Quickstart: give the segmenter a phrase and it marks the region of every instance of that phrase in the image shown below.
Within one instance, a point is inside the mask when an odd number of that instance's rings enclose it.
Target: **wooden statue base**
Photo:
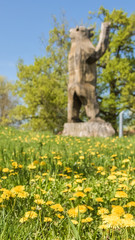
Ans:
[[[62,133],[63,136],[68,136],[85,137],[110,137],[114,135],[115,133],[115,131],[110,123],[103,121],[94,121],[94,120],[89,122],[73,123],[65,123],[64,125],[64,129]]]

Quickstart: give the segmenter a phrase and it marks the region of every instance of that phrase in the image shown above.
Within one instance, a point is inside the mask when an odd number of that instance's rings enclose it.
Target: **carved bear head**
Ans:
[[[87,28],[83,26],[77,26],[76,28],[70,29],[70,35],[71,41],[74,40],[72,41],[76,40],[80,40],[92,37],[93,35],[92,31],[93,31],[94,28],[90,27],[92,28]]]

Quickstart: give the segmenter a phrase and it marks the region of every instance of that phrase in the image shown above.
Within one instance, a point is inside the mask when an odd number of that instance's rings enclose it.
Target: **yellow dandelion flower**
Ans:
[[[87,209],[86,205],[78,205],[75,209],[81,213],[85,213],[87,210]]]
[[[103,224],[104,225],[100,225],[98,228],[102,230],[104,230],[108,228],[107,225]]]
[[[121,162],[126,163],[130,162],[130,160],[129,159],[125,159]]]
[[[19,174],[16,172],[12,173],[10,173],[9,176],[11,176],[14,175],[12,176]]]
[[[52,201],[48,201],[44,204],[49,205],[51,205],[55,203]]]
[[[52,218],[48,217],[44,217],[44,222],[52,222]]]
[[[59,211],[60,212],[64,211],[63,207],[59,204],[54,204],[56,205],[53,205],[50,207],[56,211]]]
[[[2,172],[6,173],[9,172],[9,168],[4,168],[3,167]]]
[[[1,188],[0,190],[1,192],[10,191],[5,188]]]
[[[133,215],[128,213],[126,214],[124,214],[124,218],[127,219],[131,219],[129,220],[133,219]]]
[[[62,166],[62,162],[59,160],[57,163],[57,165]]]
[[[135,227],[135,221],[134,221],[131,219],[121,219],[121,227]]]
[[[66,189],[62,191],[62,193],[71,192],[69,189]]]
[[[84,181],[88,178],[82,178],[83,182]]]
[[[34,198],[36,199],[40,199],[40,195],[38,194],[34,194]]]
[[[71,222],[75,225],[79,224],[77,223],[79,222],[75,220],[71,220]]]
[[[92,191],[92,188],[88,187],[84,189],[85,194],[86,193]]]
[[[88,209],[92,211],[94,210],[91,206],[87,206]]]
[[[78,216],[78,212],[76,208],[72,208],[67,211],[69,212],[67,212],[70,217],[77,217]]]
[[[91,152],[91,155],[94,156],[95,154],[95,152]]]
[[[122,188],[128,190],[128,186],[125,184],[119,184],[119,186],[117,187]]]
[[[46,194],[48,192],[44,191],[46,190],[40,189],[42,193],[42,194]]]
[[[23,165],[19,164],[18,166],[19,168],[23,168]]]
[[[79,180],[80,176],[81,175],[74,175],[74,178],[77,179],[78,178]]]
[[[71,177],[70,176],[66,176],[66,179],[71,179]]]
[[[28,219],[28,217],[23,217],[18,221],[21,223],[23,223],[27,221]]]
[[[104,215],[109,213],[109,210],[106,208],[100,208],[97,213],[99,215]]]
[[[24,191],[25,187],[21,185],[19,185],[11,189],[11,192],[18,193]]]
[[[41,161],[40,164],[40,166],[42,166],[46,165],[46,162],[45,161]]]
[[[118,179],[120,181],[118,182],[123,182],[128,180],[128,178],[126,177],[122,177]]]
[[[71,168],[70,167],[66,167],[65,170],[66,171],[71,171],[72,172]]]
[[[114,166],[111,168],[111,172],[115,171],[117,168],[118,167]]]
[[[101,174],[102,175],[104,176],[106,173],[105,171],[102,171]]]
[[[37,213],[33,211],[29,211],[25,213],[24,217],[33,219],[37,217]]]
[[[68,200],[72,200],[70,201],[75,200],[77,199],[73,197]]]
[[[82,191],[83,189],[83,188],[79,186],[74,189],[74,190],[78,192],[78,191]]]
[[[37,168],[36,167],[33,163],[31,164],[29,164],[28,167],[29,170],[33,170]]]
[[[84,156],[80,156],[79,159],[82,160],[84,159]]]
[[[93,218],[89,217],[86,218],[81,220],[82,223],[87,223],[93,221]]]
[[[42,205],[46,202],[42,199],[35,199],[34,202],[39,205]]]
[[[117,199],[118,198],[114,198],[110,199],[110,201],[116,201]]]
[[[135,184],[135,179],[131,181],[130,184],[132,186],[134,186]]]
[[[77,192],[72,195],[75,197],[85,197],[86,195],[82,192]]]
[[[11,189],[11,193],[16,195],[17,197],[21,198],[25,198],[29,196],[29,193],[24,191],[25,187],[21,185],[17,185],[19,186],[14,187]]]
[[[127,207],[130,207],[134,206],[135,208],[135,202],[133,201],[127,203]]]
[[[56,214],[56,215],[59,219],[63,219],[64,217],[64,216],[60,214]]]
[[[118,206],[113,205],[112,208],[112,209],[111,213],[116,215],[120,217],[120,216],[124,215],[125,212],[122,206],[116,205]]]
[[[118,198],[127,198],[128,197],[127,193],[126,193],[123,191],[118,191],[115,193],[115,197]]]
[[[39,162],[40,161],[36,160],[34,161],[33,162],[34,166],[35,165],[39,164]]]
[[[12,162],[12,165],[14,168],[18,168],[18,163],[16,162]]]
[[[110,156],[113,158],[117,157],[117,154],[114,154]]]
[[[37,180],[38,180],[42,177],[40,175],[36,175],[35,178]]]
[[[53,178],[49,177],[48,180],[54,182],[56,180]]]
[[[114,175],[110,175],[106,178],[110,180],[115,180],[116,178],[116,176]]]
[[[3,177],[0,178],[3,179],[5,179],[3,180],[7,179],[7,176],[3,176]]]
[[[5,205],[0,205],[1,208],[5,208],[7,206]]]
[[[94,166],[96,164],[92,162],[91,165]]]
[[[104,167],[102,166],[100,166],[98,167],[97,168],[98,171],[103,171],[104,169]]]
[[[30,195],[28,194],[30,193],[23,191],[19,193],[18,192],[17,197],[22,198],[26,198]]]
[[[36,207],[31,207],[31,210],[36,210]]]
[[[97,202],[103,202],[103,198],[101,197],[99,197],[95,199]]]
[[[48,173],[43,173],[42,176],[44,176],[48,175]]]
[[[14,195],[10,190],[6,189],[1,189],[3,190],[3,194],[1,196],[2,199],[9,200],[10,197],[15,197],[15,193]]]
[[[82,179],[78,179],[74,182],[78,183],[82,183],[84,181]]]
[[[121,221],[120,217],[114,214],[109,214],[111,215],[104,215],[102,216],[103,220],[103,223],[107,224],[109,227],[115,227],[113,228],[121,226]]]

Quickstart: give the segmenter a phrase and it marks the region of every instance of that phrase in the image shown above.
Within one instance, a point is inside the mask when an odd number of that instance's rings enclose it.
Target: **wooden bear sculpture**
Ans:
[[[79,116],[80,108],[84,104],[87,117],[91,120],[93,120],[97,118],[99,114],[99,108],[96,97],[96,82],[97,78],[96,69],[96,62],[105,52],[108,46],[109,30],[110,23],[104,22],[101,27],[101,31],[98,44],[95,49],[89,38],[94,35],[92,33],[93,28],[86,28],[82,26],[74,28],[70,30],[71,47],[68,59],[69,76],[68,91],[68,122],[80,122]]]

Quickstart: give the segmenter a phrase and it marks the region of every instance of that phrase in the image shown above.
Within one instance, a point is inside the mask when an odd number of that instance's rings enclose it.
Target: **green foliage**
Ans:
[[[26,126],[35,130],[40,129],[40,130],[51,129],[58,131],[60,131],[66,119],[67,95],[67,56],[69,48],[68,36],[66,26],[63,22],[60,26],[54,18],[54,28],[50,32],[49,42],[46,49],[47,53],[47,57],[36,58],[33,65],[26,66],[23,62],[24,61],[20,61],[18,65],[18,80],[15,85],[14,91],[23,99],[23,104],[17,107],[13,113],[16,119],[21,120],[29,120],[24,122]]]
[[[10,125],[8,124],[12,123],[12,119],[10,117],[10,112],[12,111],[16,104],[16,102],[11,93],[12,84],[7,81],[3,76],[0,76],[0,125]]]
[[[134,57],[135,51],[135,40],[134,36],[135,32],[135,13],[128,17],[126,13],[122,10],[118,10],[114,9],[110,14],[106,8],[100,7],[97,17],[101,18],[105,21],[111,22],[110,33],[110,42],[109,47],[105,54],[100,60],[98,64],[98,81],[97,85],[98,89],[97,89],[100,106],[101,114],[102,117],[112,123],[115,128],[118,126],[116,120],[119,113],[123,110],[129,109],[130,111],[134,112],[135,108],[135,55]],[[132,119],[133,114],[129,117]]]

